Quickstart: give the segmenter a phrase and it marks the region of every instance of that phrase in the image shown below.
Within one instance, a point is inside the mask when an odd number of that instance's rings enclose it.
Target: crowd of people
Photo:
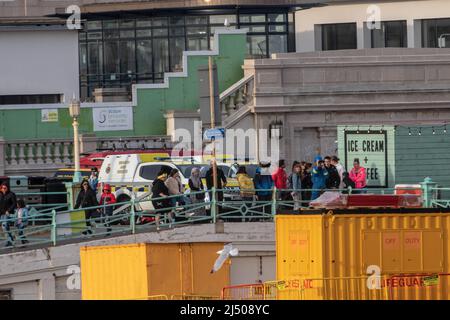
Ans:
[[[278,198],[281,200],[294,200],[294,210],[300,208],[302,201],[305,205],[310,201],[318,198],[325,190],[339,190],[344,192],[351,187],[353,193],[362,193],[366,192],[367,181],[366,176],[366,169],[362,167],[358,158],[354,158],[353,167],[348,173],[340,162],[340,159],[336,156],[327,156],[323,158],[320,156],[316,156],[313,164],[302,161],[303,162],[294,161],[290,175],[286,171],[286,165],[284,160],[280,160],[277,170],[271,175],[275,187],[280,190]]]

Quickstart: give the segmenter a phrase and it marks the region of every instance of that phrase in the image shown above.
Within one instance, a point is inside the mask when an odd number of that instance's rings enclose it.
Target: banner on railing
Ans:
[[[56,215],[57,233],[58,236],[66,236],[74,234],[83,232],[86,228],[85,217],[85,210],[77,211],[59,213]]]

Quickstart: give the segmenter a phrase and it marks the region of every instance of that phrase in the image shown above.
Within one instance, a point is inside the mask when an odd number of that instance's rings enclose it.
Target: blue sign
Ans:
[[[225,128],[215,128],[213,129],[206,129],[204,133],[204,139],[207,140],[212,140],[223,139],[225,135]]]

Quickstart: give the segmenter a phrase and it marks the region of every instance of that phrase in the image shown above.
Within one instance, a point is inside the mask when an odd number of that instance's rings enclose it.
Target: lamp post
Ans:
[[[80,114],[80,101],[76,100],[74,96],[69,105],[69,113],[73,120],[72,127],[73,125],[74,139],[74,145],[73,152],[75,168],[73,178],[73,183],[79,183],[81,180],[80,164],[79,143],[78,126],[79,126],[78,122],[78,118]]]

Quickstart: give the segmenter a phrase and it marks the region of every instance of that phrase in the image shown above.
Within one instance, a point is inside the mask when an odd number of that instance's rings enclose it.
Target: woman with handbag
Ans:
[[[190,190],[190,198],[193,205],[196,204],[204,203],[205,198],[204,187],[200,177],[200,170],[198,167],[194,167],[191,171],[191,175],[188,182]],[[204,206],[203,206],[194,210],[193,214],[191,215],[200,216],[204,216],[206,215],[206,211]],[[197,193],[200,192],[202,193]]]

